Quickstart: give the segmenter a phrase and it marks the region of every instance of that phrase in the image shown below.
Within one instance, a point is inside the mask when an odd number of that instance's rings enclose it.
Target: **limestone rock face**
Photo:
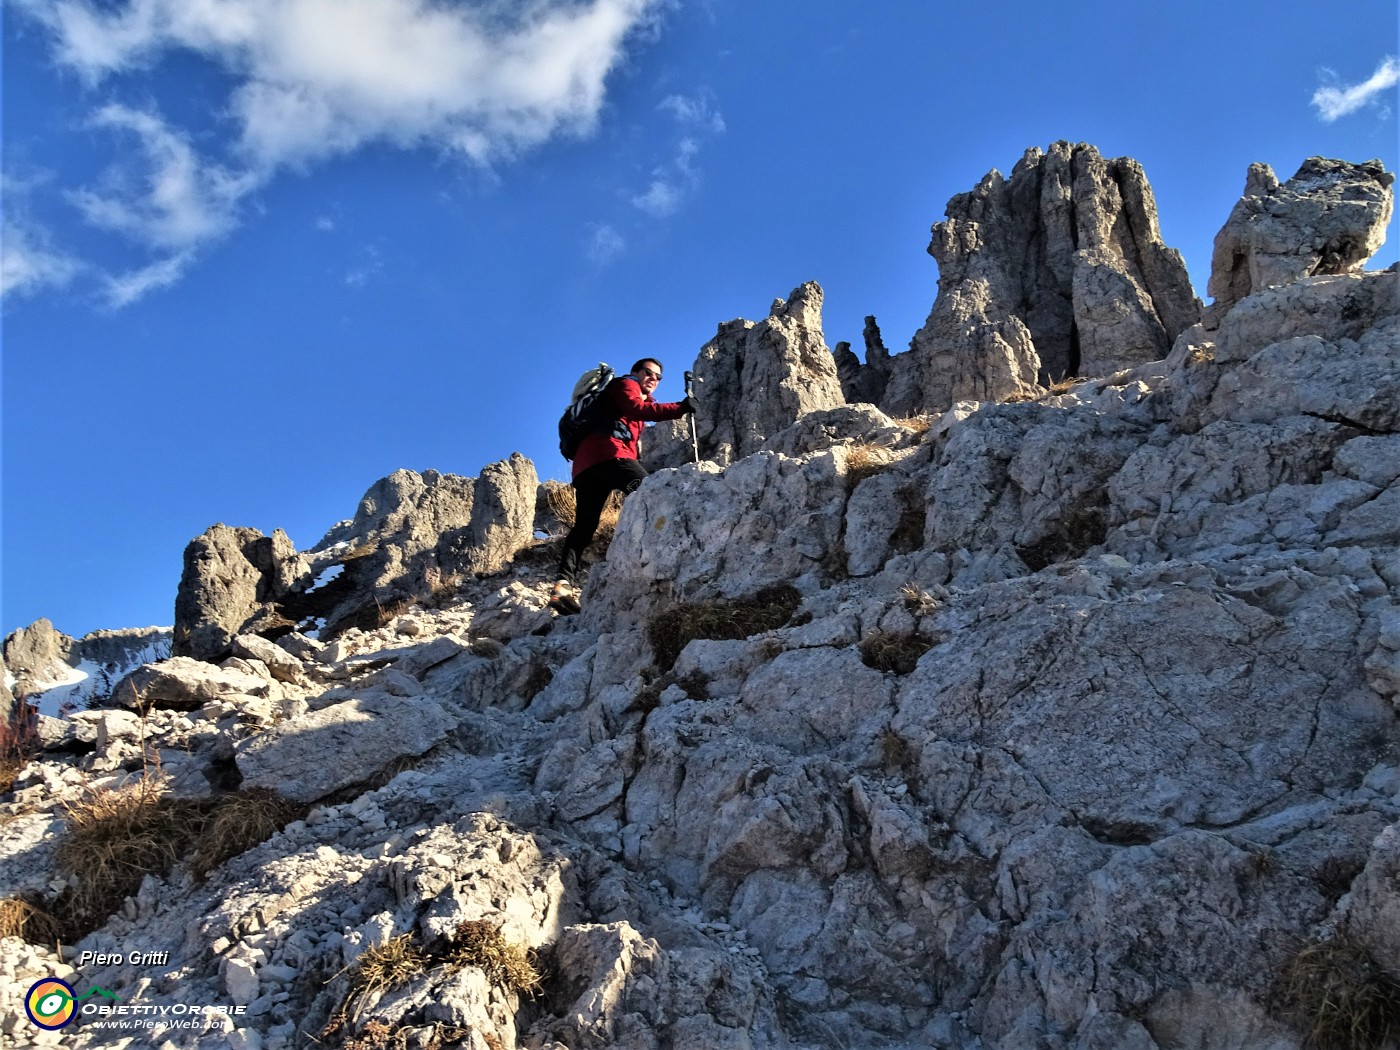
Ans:
[[[467,574],[498,570],[533,538],[538,479],[532,462],[517,453],[485,467],[476,479],[435,472],[401,470],[375,483],[364,495],[354,519],[335,526],[307,555],[316,571],[341,563],[345,568],[341,577],[332,581],[318,602],[308,598],[291,604],[302,616],[311,613],[325,619],[332,634],[356,620],[369,605],[387,606],[398,600],[428,593]]]
[[[7,724],[14,715],[16,705],[16,701],[9,684],[10,673],[4,659],[0,655],[0,720]]]
[[[758,450],[766,439],[811,412],[846,404],[835,362],[823,336],[821,312],[823,292],[815,282],[808,282],[796,288],[786,300],[775,300],[768,318],[757,323],[739,319],[721,324],[715,337],[702,348],[693,368],[700,407],[695,418],[700,458],[724,466]],[[650,470],[687,463],[693,459],[689,419],[658,424],[643,438],[643,464]]]
[[[288,535],[277,529],[269,538],[256,529],[216,524],[191,541],[184,551],[184,566],[175,602],[175,621],[172,654],[213,661],[227,654],[233,637],[253,628],[254,621],[269,610],[270,604],[289,593],[305,570]]]
[[[1178,334],[1197,320],[1199,309],[1179,253],[1162,243],[1153,196],[1141,166],[1129,158],[1105,159],[1091,146],[1057,142],[1047,151],[1029,149],[1008,179],[992,170],[975,189],[950,200],[946,220],[935,225],[929,251],[939,263],[939,293],[925,326],[915,335],[908,353],[894,357],[881,408],[895,417],[942,411],[960,399],[992,400],[1036,391],[1038,386],[1066,376],[1106,374],[1124,366],[1164,357]]]
[[[864,365],[851,350],[848,342],[837,343],[834,355],[843,392],[848,403],[877,405],[881,403],[888,380],[889,367],[889,352],[885,346],[875,316],[866,316],[864,331],[865,360]]]
[[[215,661],[227,655],[239,634],[278,634],[315,621],[332,635],[399,601],[432,593],[470,574],[496,571],[532,540],[538,480],[532,462],[517,453],[485,467],[478,478],[401,470],[373,484],[362,499],[354,519],[336,524],[313,549],[298,555],[287,535],[279,530],[269,539],[256,530],[215,526],[190,543],[176,605],[175,654]]]
[[[27,627],[18,629],[5,638],[3,649],[4,666],[30,691],[35,687],[50,683],[62,675],[61,668],[66,664],[74,643],[72,638],[59,632],[47,618],[40,618]]]
[[[655,475],[625,501],[606,561],[596,568],[588,583],[586,617],[602,616],[599,627],[607,631],[609,624],[644,622],[649,613],[682,596],[687,601],[717,598],[736,598],[773,584],[792,580],[815,568],[840,540],[841,516],[832,512],[833,501],[843,500],[845,449],[840,447],[797,460],[769,452],[750,456],[723,471],[708,463]]]
[[[1220,317],[1244,297],[1266,288],[1288,284],[1304,277],[1357,272],[1385,241],[1385,230],[1393,212],[1393,176],[1376,160],[1359,164],[1317,157],[1307,158],[1294,176],[1282,185],[1269,165],[1257,162],[1249,167],[1244,193],[1215,239],[1208,293],[1213,297],[1212,315]]]

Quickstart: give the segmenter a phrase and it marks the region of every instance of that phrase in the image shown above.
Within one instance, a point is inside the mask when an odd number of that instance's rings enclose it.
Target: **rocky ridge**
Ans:
[[[40,721],[46,752],[15,781],[0,872],[12,891],[53,899],[64,802],[158,772],[170,797],[197,800],[270,787],[299,809],[277,833],[199,877],[186,867],[147,876],[109,921],[64,952],[0,940],[5,1033],[16,1041],[113,1045],[113,1034],[87,1022],[51,1037],[26,1026],[16,997],[49,973],[144,1004],[235,1003],[198,1031],[157,1031],[155,1045],[273,1049],[301,1045],[594,1047],[1301,1048],[1307,1021],[1284,990],[1302,946],[1343,948],[1400,981],[1400,269],[1364,273],[1359,259],[1262,278],[1235,302],[1197,318],[1176,298],[1170,253],[1120,258],[1130,277],[1104,278],[1117,229],[1155,226],[1139,168],[1060,144],[950,205],[950,214],[1022,209],[1022,231],[966,255],[968,282],[993,287],[990,275],[1064,203],[1112,216],[1044,306],[1020,316],[983,297],[964,339],[945,344],[974,385],[925,388],[919,346],[887,360],[895,402],[846,404],[860,373],[825,350],[817,286],[802,285],[761,323],[729,322],[700,353],[707,398],[700,461],[658,470],[626,503],[606,559],[592,571],[581,617],[555,618],[529,537],[535,499],[450,518],[429,491],[469,488],[444,476],[394,475],[311,552],[274,558],[256,578],[216,664],[186,656],[142,668],[117,693],[133,706]],[[1046,390],[1040,374],[1060,321],[1100,334],[1113,293],[1123,305],[1111,375]],[[447,966],[439,946],[479,920],[538,953],[544,983],[533,993],[494,979],[486,966]],[[335,597],[345,627],[323,642],[294,629],[286,598],[371,543],[381,566]],[[425,953],[420,972],[341,1011],[364,959],[407,935]],[[1368,167],[1309,162],[1324,201],[1347,178],[1382,187],[1386,206],[1352,210],[1347,243],[1372,243],[1389,210],[1389,180]],[[76,951],[168,952],[161,965],[72,965]],[[491,486],[525,494],[533,473],[510,460]],[[988,365],[989,334],[1028,353]],[[678,429],[655,443],[663,462],[691,437]],[[448,592],[426,570],[461,568]],[[1105,171],[1123,207],[1102,204]]]

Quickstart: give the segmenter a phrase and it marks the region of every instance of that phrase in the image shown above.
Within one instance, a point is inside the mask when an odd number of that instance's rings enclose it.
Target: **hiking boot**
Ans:
[[[563,615],[571,615],[580,612],[581,608],[577,590],[565,580],[559,580],[554,584],[548,604],[550,608]]]

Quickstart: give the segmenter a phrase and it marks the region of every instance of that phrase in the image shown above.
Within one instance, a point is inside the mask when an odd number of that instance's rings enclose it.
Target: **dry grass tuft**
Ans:
[[[940,606],[939,600],[928,592],[912,583],[906,583],[900,590],[900,595],[906,609],[916,615],[925,615],[936,611]]]
[[[188,861],[189,869],[198,876],[205,877],[224,862],[267,840],[288,824],[304,815],[306,808],[284,798],[271,789],[257,788],[217,797],[215,808],[201,827]]]
[[[920,657],[932,647],[932,643],[916,634],[899,634],[887,632],[877,632],[864,639],[858,647],[862,661],[865,665],[880,671],[902,675],[911,673],[915,668]]]
[[[366,949],[358,958],[348,979],[348,988],[344,999],[331,1016],[321,1034],[322,1041],[339,1035],[345,1050],[383,1050],[403,1046],[402,1032],[377,1019],[368,1020],[360,1029],[358,1036],[351,1037],[349,1033],[358,1023],[361,1012],[371,999],[403,986],[429,969],[432,960],[414,943],[413,933],[407,933]]]
[[[932,415],[925,414],[911,417],[905,417],[891,420],[903,429],[918,434],[926,433],[930,429],[933,419]]]
[[[160,784],[152,778],[144,778],[138,783],[124,788],[96,791],[68,807],[67,832],[54,854],[57,865],[73,878],[61,898],[62,911],[72,929],[85,932],[96,927],[119,908],[125,898],[136,893],[147,874],[165,874],[179,861],[182,849],[199,832],[208,804],[164,796]]]
[[[395,1045],[396,1031],[383,1021],[375,1019],[365,1023],[358,1037],[350,1038],[343,1043],[344,1050],[391,1050]]]
[[[0,938],[13,937],[22,939],[30,943],[52,945],[59,937],[61,931],[58,920],[41,906],[22,898],[0,898]]]
[[[505,939],[498,924],[482,919],[463,922],[454,933],[447,960],[448,964],[456,967],[473,966],[482,970],[489,982],[499,987],[532,996],[540,989],[542,974],[535,968],[533,954],[529,949]]]
[[[919,754],[911,743],[891,726],[886,725],[881,731],[880,740],[882,763],[885,769],[892,773],[902,773],[907,776],[912,770],[917,770]]]
[[[861,443],[848,446],[845,463],[845,480],[848,491],[854,489],[860,482],[889,468],[892,462],[891,451],[886,447],[870,443]]]
[[[16,703],[14,715],[0,722],[0,793],[10,792],[20,773],[39,750],[36,721],[29,716],[27,704],[20,698]]]
[[[362,1003],[371,996],[376,996],[403,986],[416,977],[425,973],[430,965],[429,957],[414,943],[413,933],[405,933],[382,944],[370,947],[359,956],[355,970],[350,981],[350,992],[346,1000]]]
[[[571,485],[550,479],[543,482],[545,507],[566,531],[571,528],[576,518],[576,493]]]
[[[376,1018],[360,1023],[361,1014],[378,998],[443,965],[450,972],[469,966],[479,967],[490,982],[502,988],[534,996],[543,978],[533,965],[533,952],[504,939],[498,925],[482,919],[462,923],[444,947],[429,952],[417,943],[412,931],[365,950],[348,976],[346,994],[320,1034],[323,1045],[340,1045],[346,1050],[405,1050],[409,1047],[432,1050],[462,1043],[469,1031],[434,1022],[430,1029],[395,1028]]]
[[[754,597],[729,601],[712,601],[675,606],[654,616],[648,624],[647,635],[661,671],[669,671],[686,645],[697,639],[729,640],[745,638],[786,625],[801,602],[801,595],[788,584],[761,589]]]
[[[146,875],[164,876],[182,862],[203,877],[224,861],[265,840],[301,814],[301,809],[267,789],[227,794],[204,799],[181,799],[165,794],[159,778],[145,776],[138,783],[122,788],[96,791],[68,807],[66,834],[54,854],[58,867],[71,877],[58,902],[66,924],[63,932],[68,939],[77,939],[102,923],[137,891]]]
[[[1305,1031],[1305,1045],[1318,1050],[1368,1050],[1385,1046],[1393,1035],[1400,1035],[1400,985],[1395,976],[1379,965],[1360,942],[1344,934],[1329,940],[1305,946],[1292,960],[1283,978],[1282,994]]]
[[[565,533],[573,527],[577,514],[576,494],[573,486],[550,480],[544,483],[546,506],[550,513],[561,525]],[[612,540],[623,503],[622,492],[613,492],[605,503],[594,538],[595,542],[602,542],[605,548]]]

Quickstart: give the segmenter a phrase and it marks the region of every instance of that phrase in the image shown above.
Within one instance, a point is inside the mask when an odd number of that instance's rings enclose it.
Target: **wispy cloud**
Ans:
[[[599,264],[606,264],[621,255],[626,250],[626,242],[620,233],[609,224],[600,224],[592,227],[587,247],[588,259]]]
[[[1377,101],[1384,92],[1400,83],[1400,60],[1393,56],[1386,56],[1369,79],[1355,85],[1330,84],[1317,90],[1311,100],[1322,120],[1329,123]],[[1331,71],[1324,71],[1324,76],[1336,80],[1336,74]]]
[[[362,259],[360,264],[350,269],[345,275],[344,284],[350,287],[362,287],[381,274],[385,270],[381,254],[374,246],[369,245],[364,247],[361,253]]]
[[[659,168],[656,175],[644,193],[634,195],[631,199],[632,204],[647,214],[657,218],[669,216],[677,211],[688,186],[682,184],[676,174]]]
[[[701,150],[701,141],[725,132],[725,124],[711,93],[706,91],[693,96],[671,95],[664,99],[657,108],[672,115],[680,134],[670,159],[654,168],[647,189],[630,197],[631,203],[646,214],[659,218],[671,215],[680,208],[686,196],[700,184],[700,173],[695,161]]]
[[[44,290],[66,286],[82,268],[77,260],[53,247],[47,231],[31,222],[6,216],[0,238],[0,296],[6,297],[32,295]]]
[[[632,34],[647,29],[666,0],[478,0],[449,4],[422,0],[11,0],[14,6],[41,22],[51,35],[54,58],[98,91],[111,80],[150,71],[168,52],[193,52],[219,65],[234,81],[223,111],[229,133],[217,156],[198,154],[187,133],[164,122],[157,107],[103,106],[92,119],[98,128],[136,137],[146,169],[143,178],[128,167],[109,173],[99,187],[77,190],[71,198],[89,222],[165,253],[150,269],[169,273],[176,261],[238,225],[241,202],[285,169],[304,170],[318,161],[377,143],[408,149],[428,147],[491,168],[560,136],[581,137],[593,132],[603,103],[607,76],[621,61]]]
[[[0,193],[5,201],[3,227],[0,231],[0,297],[8,299],[36,294],[45,290],[60,288],[70,283],[83,267],[77,259],[55,246],[52,233],[30,214],[30,195],[49,178],[46,174],[32,174],[27,179],[6,172],[0,179]]]
[[[186,136],[166,125],[157,114],[113,104],[100,109],[91,121],[95,127],[134,135],[140,151],[109,168],[99,189],[86,188],[70,193],[70,198],[92,225],[120,233],[150,247],[178,252],[226,233],[235,223],[239,201],[260,183],[252,172],[234,173],[197,155]]]
[[[703,92],[695,97],[676,95],[669,96],[661,102],[659,108],[672,114],[681,125],[697,129],[718,133],[724,132],[726,127],[722,116],[715,107],[715,100],[709,92]]]
[[[108,307],[121,308],[139,300],[152,291],[170,286],[177,282],[196,257],[191,249],[161,258],[147,266],[122,274],[103,278],[103,295]]]

